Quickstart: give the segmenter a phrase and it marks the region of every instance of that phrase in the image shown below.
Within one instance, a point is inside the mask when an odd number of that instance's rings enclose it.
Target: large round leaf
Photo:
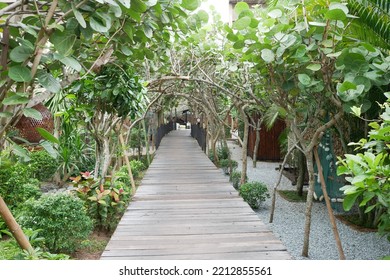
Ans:
[[[13,80],[17,82],[28,82],[32,80],[32,75],[30,69],[24,66],[18,65],[9,68],[8,76]]]
[[[238,2],[234,8],[234,11],[237,16],[242,12],[248,10],[249,10],[249,5],[245,2],[239,2],[239,4]]]
[[[261,51],[261,56],[263,60],[267,63],[270,63],[274,61],[275,59],[275,55],[272,50],[268,49],[264,49],[262,50]]]
[[[183,0],[182,3],[182,7],[186,9],[186,10],[193,11],[197,9],[200,5],[200,0]]]
[[[303,85],[308,86],[311,84],[311,78],[306,74],[298,74],[298,79]]]
[[[251,18],[247,16],[240,18],[236,20],[233,24],[233,28],[237,30],[242,30],[249,26],[251,22]]]
[[[10,59],[15,62],[23,62],[27,59],[33,54],[34,50],[33,48],[30,48],[26,46],[17,46],[17,47],[13,49],[10,53]]]

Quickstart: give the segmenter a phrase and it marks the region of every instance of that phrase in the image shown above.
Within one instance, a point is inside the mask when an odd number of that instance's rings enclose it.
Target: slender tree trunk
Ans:
[[[119,137],[120,143],[124,152],[124,156],[128,172],[130,179],[132,190],[132,195],[134,195],[136,191],[136,187],[134,179],[131,168],[130,162],[127,154],[126,147],[123,136],[122,134],[119,134]]]
[[[8,228],[21,248],[28,251],[32,253],[33,249],[29,241],[24,234],[21,228],[17,222],[8,208],[2,197],[0,195],[0,215],[6,224]]]
[[[288,151],[285,156],[279,171],[279,174],[278,179],[274,186],[273,191],[271,209],[270,214],[270,218],[269,222],[272,223],[273,223],[274,214],[275,210],[276,200],[276,196],[277,188],[279,187],[283,173],[284,167],[287,162],[289,156],[295,148],[295,145],[293,145]]]
[[[244,110],[243,109],[241,113],[244,121],[244,132],[242,150],[242,169],[241,174],[240,185],[244,184],[246,180],[247,174],[247,157],[248,143],[249,123],[248,117],[246,115]]]
[[[261,124],[262,122],[259,118],[256,124],[255,133],[256,137],[255,142],[253,154],[253,167],[256,168],[257,164],[257,157],[260,145],[260,136]]]
[[[305,219],[304,241],[302,253],[302,256],[307,257],[308,257],[309,245],[310,232],[311,226],[311,217],[313,202],[314,187],[315,183],[314,170],[313,155],[313,151],[311,150],[305,153],[307,165],[309,180],[309,185],[306,204]]]
[[[149,134],[150,128],[149,126],[147,131],[146,129],[146,125],[145,118],[142,122],[143,128],[145,133],[144,135],[145,141],[146,155],[148,166],[150,165],[150,152],[149,148],[150,150],[149,143]]]
[[[306,170],[305,162],[305,158],[304,154],[300,151],[298,149],[298,167],[297,165],[298,171],[298,175],[296,188],[298,195],[302,197],[303,195],[303,188],[305,180]]]
[[[346,260],[342,246],[335,219],[328,194],[327,191],[323,174],[321,163],[319,158],[317,146],[314,149],[314,154],[316,162],[321,183],[321,187],[323,192],[328,212],[328,213],[335,239],[339,254],[340,261],[341,260]]]
[[[107,175],[108,171],[111,161],[112,155],[111,157],[110,148],[110,140],[106,138],[103,141],[103,150],[102,161],[101,165],[100,176],[103,178]]]

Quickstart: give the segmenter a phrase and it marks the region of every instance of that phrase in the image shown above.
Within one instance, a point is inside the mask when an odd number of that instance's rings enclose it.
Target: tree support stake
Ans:
[[[322,168],[320,160],[318,153],[318,147],[314,147],[314,156],[316,161],[318,172],[318,176],[320,177],[321,185],[328,212],[329,217],[334,235],[339,254],[339,259],[341,260],[345,260],[346,258],[344,254],[341,242],[338,231],[337,226],[333,212],[328,194],[326,188],[325,180],[323,174]]]

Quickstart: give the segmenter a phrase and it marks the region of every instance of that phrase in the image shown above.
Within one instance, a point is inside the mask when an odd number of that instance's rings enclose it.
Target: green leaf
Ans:
[[[306,68],[315,72],[316,71],[320,70],[321,69],[321,65],[319,64],[311,64],[306,67]]]
[[[41,136],[45,139],[52,143],[59,144],[60,144],[59,140],[49,132],[46,129],[38,127],[37,129],[36,127],[36,129]]]
[[[356,200],[360,195],[361,193],[359,192],[355,192],[357,193],[353,193],[348,195],[344,198],[343,205],[343,207],[345,211],[349,211],[353,206],[355,204]]]
[[[355,116],[360,117],[362,112],[361,111],[362,106],[356,107],[358,106],[352,106],[351,109],[352,112]]]
[[[28,153],[25,149],[20,146],[16,144],[13,144],[12,146],[12,150],[17,156],[21,157],[26,161],[32,160],[31,159],[28,154]]]
[[[338,89],[340,92],[344,92],[353,89],[351,90],[356,90],[357,88],[356,84],[352,83],[348,81],[346,81],[342,83]]]
[[[245,42],[242,40],[240,40],[238,41],[233,44],[233,48],[236,49],[241,49],[245,46]]]
[[[75,42],[77,38],[75,34],[65,33],[57,31],[52,35],[50,39],[58,53],[66,57],[70,55],[73,51],[73,47]]]
[[[29,98],[25,97],[26,96],[21,96],[17,94],[16,94],[14,95],[13,95],[4,99],[2,103],[4,105],[10,106],[11,105],[16,105],[27,104],[29,102]]]
[[[9,68],[8,75],[11,79],[17,82],[28,82],[32,80],[32,75],[30,69],[24,66],[18,65],[17,65]]]
[[[107,32],[110,30],[111,26],[111,17],[106,14],[104,14],[100,12],[96,12],[90,20],[90,24],[92,29],[98,32],[103,33]]]
[[[201,10],[197,13],[197,17],[204,23],[207,23],[209,20],[209,16],[207,12],[203,10]]]
[[[362,182],[368,178],[369,176],[365,174],[362,174],[358,175],[354,177],[353,178],[351,182],[351,184],[355,185],[361,182]]]
[[[325,14],[325,18],[331,20],[341,20],[341,21],[346,19],[347,17],[343,10],[339,9],[332,9],[334,10],[330,10]]]
[[[272,18],[278,18],[282,16],[283,14],[281,10],[279,9],[275,9],[273,10],[268,13],[268,17],[269,16]]]
[[[238,16],[239,16],[241,12],[246,11],[250,9],[248,4],[245,2],[239,2],[235,5],[234,10],[235,14]]]
[[[31,108],[24,108],[23,111],[23,115],[28,118],[32,118],[38,120],[42,120],[42,115],[38,110]]]
[[[85,20],[83,16],[76,8],[73,2],[72,4],[72,9],[75,16],[75,17],[79,23],[83,28],[87,28],[85,27],[87,26]]]
[[[261,56],[263,60],[267,63],[270,63],[274,61],[275,59],[275,55],[272,50],[268,49],[264,49],[262,50],[261,51]]]
[[[24,46],[16,46],[10,53],[10,59],[15,62],[23,62],[27,59],[33,54],[34,50],[31,48]]]
[[[322,27],[326,27],[328,25],[324,22],[309,22],[308,21],[309,25],[314,26]]]
[[[250,25],[251,21],[251,18],[247,16],[240,18],[236,20],[233,24],[233,28],[237,30],[242,30],[246,28]]]
[[[45,149],[52,158],[57,159],[58,157],[58,153],[54,148],[52,144],[53,143],[51,143],[47,141],[42,141],[38,144],[41,146]]]
[[[153,36],[153,31],[151,27],[147,25],[144,25],[143,28],[144,33],[147,38],[151,39]]]
[[[350,53],[346,54],[343,61],[346,68],[347,68],[353,72],[367,72],[369,69],[369,65],[365,58],[362,54],[358,53]]]
[[[53,93],[57,93],[61,90],[61,86],[60,82],[56,79],[49,73],[44,70],[41,70],[37,72],[37,74],[38,82],[49,91]]]
[[[308,86],[311,84],[311,78],[306,74],[298,74],[298,79],[303,85]]]
[[[121,48],[122,53],[127,56],[129,56],[133,54],[133,53],[129,47],[125,45],[122,45]]]
[[[337,1],[333,1],[335,2],[330,3],[329,8],[329,10],[333,10],[338,9],[336,10],[341,10],[347,15],[349,13],[349,9],[348,9],[347,5],[345,5],[341,3],[337,3]]]
[[[60,59],[59,60],[65,65],[77,71],[78,72],[80,72],[82,68],[81,64],[75,59],[73,57],[67,56],[69,57],[64,57]]]
[[[238,36],[232,33],[228,33],[226,37],[227,37],[227,39],[233,42],[235,42],[239,39]]]
[[[192,11],[196,10],[200,5],[200,0],[182,0],[182,2],[181,6],[187,10]]]
[[[118,0],[118,2],[120,2],[124,7],[128,9],[129,7],[130,9],[130,2],[132,1],[128,0]]]
[[[0,112],[0,118],[9,118],[13,117],[13,114],[10,112]]]

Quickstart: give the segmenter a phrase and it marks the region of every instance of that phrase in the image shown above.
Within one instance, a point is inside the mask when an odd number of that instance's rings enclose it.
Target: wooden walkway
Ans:
[[[201,150],[195,140],[190,137],[188,130],[171,131],[163,140],[150,167],[146,173],[142,183],[124,215],[101,257],[102,260],[159,259],[217,259],[221,260],[230,259],[291,259],[282,243],[278,240],[241,197],[228,181],[227,177],[218,169],[213,164]]]

